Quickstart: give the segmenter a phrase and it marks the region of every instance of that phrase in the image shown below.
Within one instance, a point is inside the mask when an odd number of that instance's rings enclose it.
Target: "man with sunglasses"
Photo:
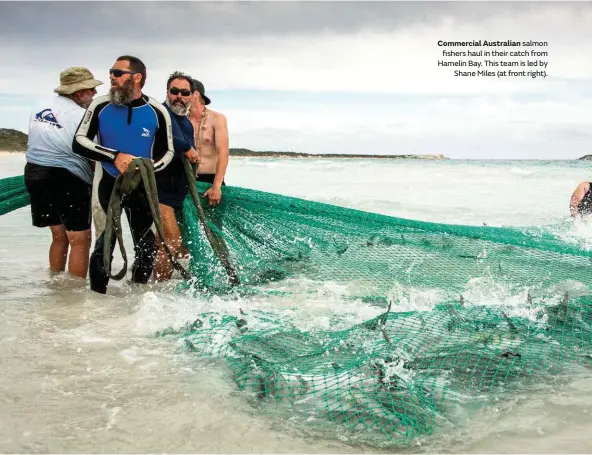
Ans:
[[[173,255],[180,255],[182,248],[182,240],[177,220],[182,214],[183,202],[189,190],[188,183],[185,174],[183,161],[185,157],[192,163],[198,162],[199,158],[195,148],[193,126],[187,115],[191,105],[192,95],[195,89],[192,78],[177,70],[167,79],[167,91],[165,105],[171,117],[173,130],[173,140],[175,155],[167,168],[155,175],[158,191],[161,219],[165,236],[165,240]],[[170,280],[174,270],[159,239],[157,239],[158,251],[154,271],[154,278],[158,281]]]
[[[146,80],[146,68],[142,61],[134,56],[125,55],[118,58],[110,70],[111,89],[108,95],[95,99],[86,112],[73,141],[73,150],[82,156],[102,163],[102,174],[97,191],[100,204],[106,214],[113,187],[118,176],[126,171],[134,157],[153,159],[155,172],[159,172],[169,164],[174,154],[171,119],[166,107],[141,92]],[[146,283],[152,274],[156,255],[155,235],[151,228],[153,223],[145,188],[141,185],[136,190],[126,194],[122,201],[122,207],[126,213],[135,247],[135,259],[132,269],[132,282]],[[90,286],[93,291],[106,294],[109,276],[103,265],[104,232],[96,240],[89,266]],[[112,259],[115,242],[115,235],[110,248]]]

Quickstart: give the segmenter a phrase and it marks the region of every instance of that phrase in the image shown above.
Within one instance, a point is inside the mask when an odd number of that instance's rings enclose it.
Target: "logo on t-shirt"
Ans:
[[[143,131],[142,136],[143,137],[150,137],[150,131],[146,128],[142,128]]]
[[[35,121],[46,123],[47,123],[56,127],[59,129],[63,128],[59,123],[56,118],[54,114],[52,113],[51,109],[45,109],[35,114]]]

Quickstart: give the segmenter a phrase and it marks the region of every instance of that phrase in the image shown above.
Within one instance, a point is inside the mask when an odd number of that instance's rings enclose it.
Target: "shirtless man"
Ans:
[[[224,180],[229,158],[229,140],[226,117],[222,114],[205,107],[210,104],[210,100],[205,94],[205,87],[200,81],[193,79],[196,87],[188,116],[194,126],[196,150],[200,158],[197,175],[197,180],[207,182],[213,185],[204,193],[204,197],[208,197],[210,205],[219,205],[221,198],[221,187],[225,184]]]
[[[584,216],[592,213],[592,199],[591,184],[587,181],[583,181],[577,186],[572,195],[570,199],[570,212],[571,216],[575,218],[578,215]]]

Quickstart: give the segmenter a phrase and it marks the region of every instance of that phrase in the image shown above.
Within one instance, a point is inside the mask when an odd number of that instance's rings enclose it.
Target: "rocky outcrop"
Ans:
[[[27,147],[27,142],[28,138],[27,134],[17,130],[13,129],[6,129],[0,128],[0,150],[4,151],[17,152],[22,152],[26,151]]]

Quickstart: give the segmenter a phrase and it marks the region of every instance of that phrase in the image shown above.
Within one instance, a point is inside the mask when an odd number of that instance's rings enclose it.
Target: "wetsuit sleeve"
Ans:
[[[74,152],[84,157],[95,161],[108,162],[113,162],[120,151],[105,147],[98,144],[93,141],[98,132],[99,122],[99,115],[102,109],[108,105],[109,101],[102,97],[97,97],[87,109],[74,137],[72,147]]]
[[[152,99],[150,99],[150,103],[156,113],[158,121],[158,127],[155,136],[153,148],[154,171],[156,172],[165,168],[171,161],[174,156],[173,131],[172,121],[168,112],[163,105]]]

